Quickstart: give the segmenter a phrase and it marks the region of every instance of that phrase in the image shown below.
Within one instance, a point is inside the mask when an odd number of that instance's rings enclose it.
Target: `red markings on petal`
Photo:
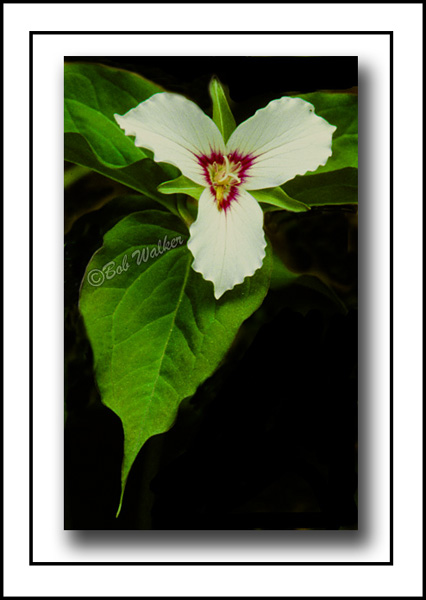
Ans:
[[[203,169],[204,178],[217,204],[218,210],[227,210],[232,202],[237,199],[239,186],[243,184],[249,178],[249,171],[256,157],[249,155],[243,155],[235,151],[226,156],[215,151],[211,151],[210,155],[201,155],[196,157],[200,165]],[[229,177],[223,182],[223,172],[229,172]],[[219,170],[221,173],[222,179],[217,179]]]

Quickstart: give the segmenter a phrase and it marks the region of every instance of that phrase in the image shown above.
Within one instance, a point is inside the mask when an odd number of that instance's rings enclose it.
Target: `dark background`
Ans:
[[[348,309],[345,314],[333,299],[303,281],[283,290],[271,290],[259,310],[245,323],[220,369],[198,389],[194,397],[183,402],[175,425],[168,433],[150,439],[139,454],[129,478],[120,517],[114,518],[119,498],[123,439],[120,419],[100,402],[92,370],[92,354],[78,310],[78,289],[91,256],[102,244],[102,235],[132,207],[116,198],[130,191],[95,173],[79,181],[65,192],[65,388],[66,410],[65,441],[65,529],[357,529],[357,214],[349,207],[315,209],[302,214],[268,213],[265,227],[278,255],[295,271],[314,273],[331,287]],[[100,63],[135,71],[168,89],[188,96],[208,113],[212,110],[207,86],[213,74],[229,87],[231,105],[238,124],[271,100],[287,94],[321,90],[357,92],[357,57],[286,58],[172,57],[72,58],[65,59]]]

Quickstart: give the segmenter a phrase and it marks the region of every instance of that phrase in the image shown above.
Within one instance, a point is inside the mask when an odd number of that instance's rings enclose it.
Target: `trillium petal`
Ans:
[[[198,159],[209,156],[213,153],[224,153],[224,144],[223,139],[215,123],[195,104],[181,95],[166,92],[156,94],[121,116],[116,114],[114,116],[117,122],[127,135],[136,135],[135,145],[154,151],[154,159],[158,162],[166,162],[178,167],[185,176],[202,185],[206,185],[205,172]]]
[[[332,153],[331,149],[332,135],[337,128],[315,114],[313,105],[299,98],[284,97],[269,103],[265,108],[257,111],[254,115],[238,126],[229,139],[226,152],[250,157],[252,161],[244,186],[245,189],[260,189],[278,186],[295,177],[317,169],[319,165],[324,165]]]
[[[218,210],[215,198],[207,187],[200,197],[197,220],[190,226],[190,238],[187,245],[195,258],[191,268],[201,273],[205,279],[213,282],[215,298],[219,299],[226,291],[231,289],[237,284],[242,283],[245,277],[253,275],[256,270],[261,267],[265,253],[266,242],[263,230],[263,213],[257,201],[247,192],[240,188],[226,210]]]

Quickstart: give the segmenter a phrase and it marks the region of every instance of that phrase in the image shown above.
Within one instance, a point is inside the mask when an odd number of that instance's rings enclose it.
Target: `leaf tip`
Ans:
[[[164,182],[160,184],[156,187],[157,191],[163,194],[167,194],[168,193],[167,188],[165,190]]]
[[[216,85],[220,85],[220,81],[217,75],[213,74],[210,80],[209,85],[209,89]]]
[[[124,490],[124,486],[122,486],[122,488],[119,503],[115,517],[116,518],[118,518],[121,512],[121,510],[123,502]]]

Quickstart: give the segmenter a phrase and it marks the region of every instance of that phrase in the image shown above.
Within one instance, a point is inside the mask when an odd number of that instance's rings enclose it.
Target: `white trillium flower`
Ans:
[[[287,97],[272,101],[236,128],[226,144],[215,123],[193,102],[178,94],[162,92],[154,95],[122,116],[115,114],[115,119],[126,135],[135,136],[135,145],[153,151],[155,161],[169,163],[177,167],[183,175],[205,188],[200,197],[197,218],[191,226],[188,247],[194,258],[192,267],[206,279],[213,282],[216,299],[259,269],[265,256],[266,242],[263,229],[263,211],[249,191],[279,186],[299,175],[315,170],[331,156],[332,135],[336,128],[314,113],[314,107],[303,99]]]

